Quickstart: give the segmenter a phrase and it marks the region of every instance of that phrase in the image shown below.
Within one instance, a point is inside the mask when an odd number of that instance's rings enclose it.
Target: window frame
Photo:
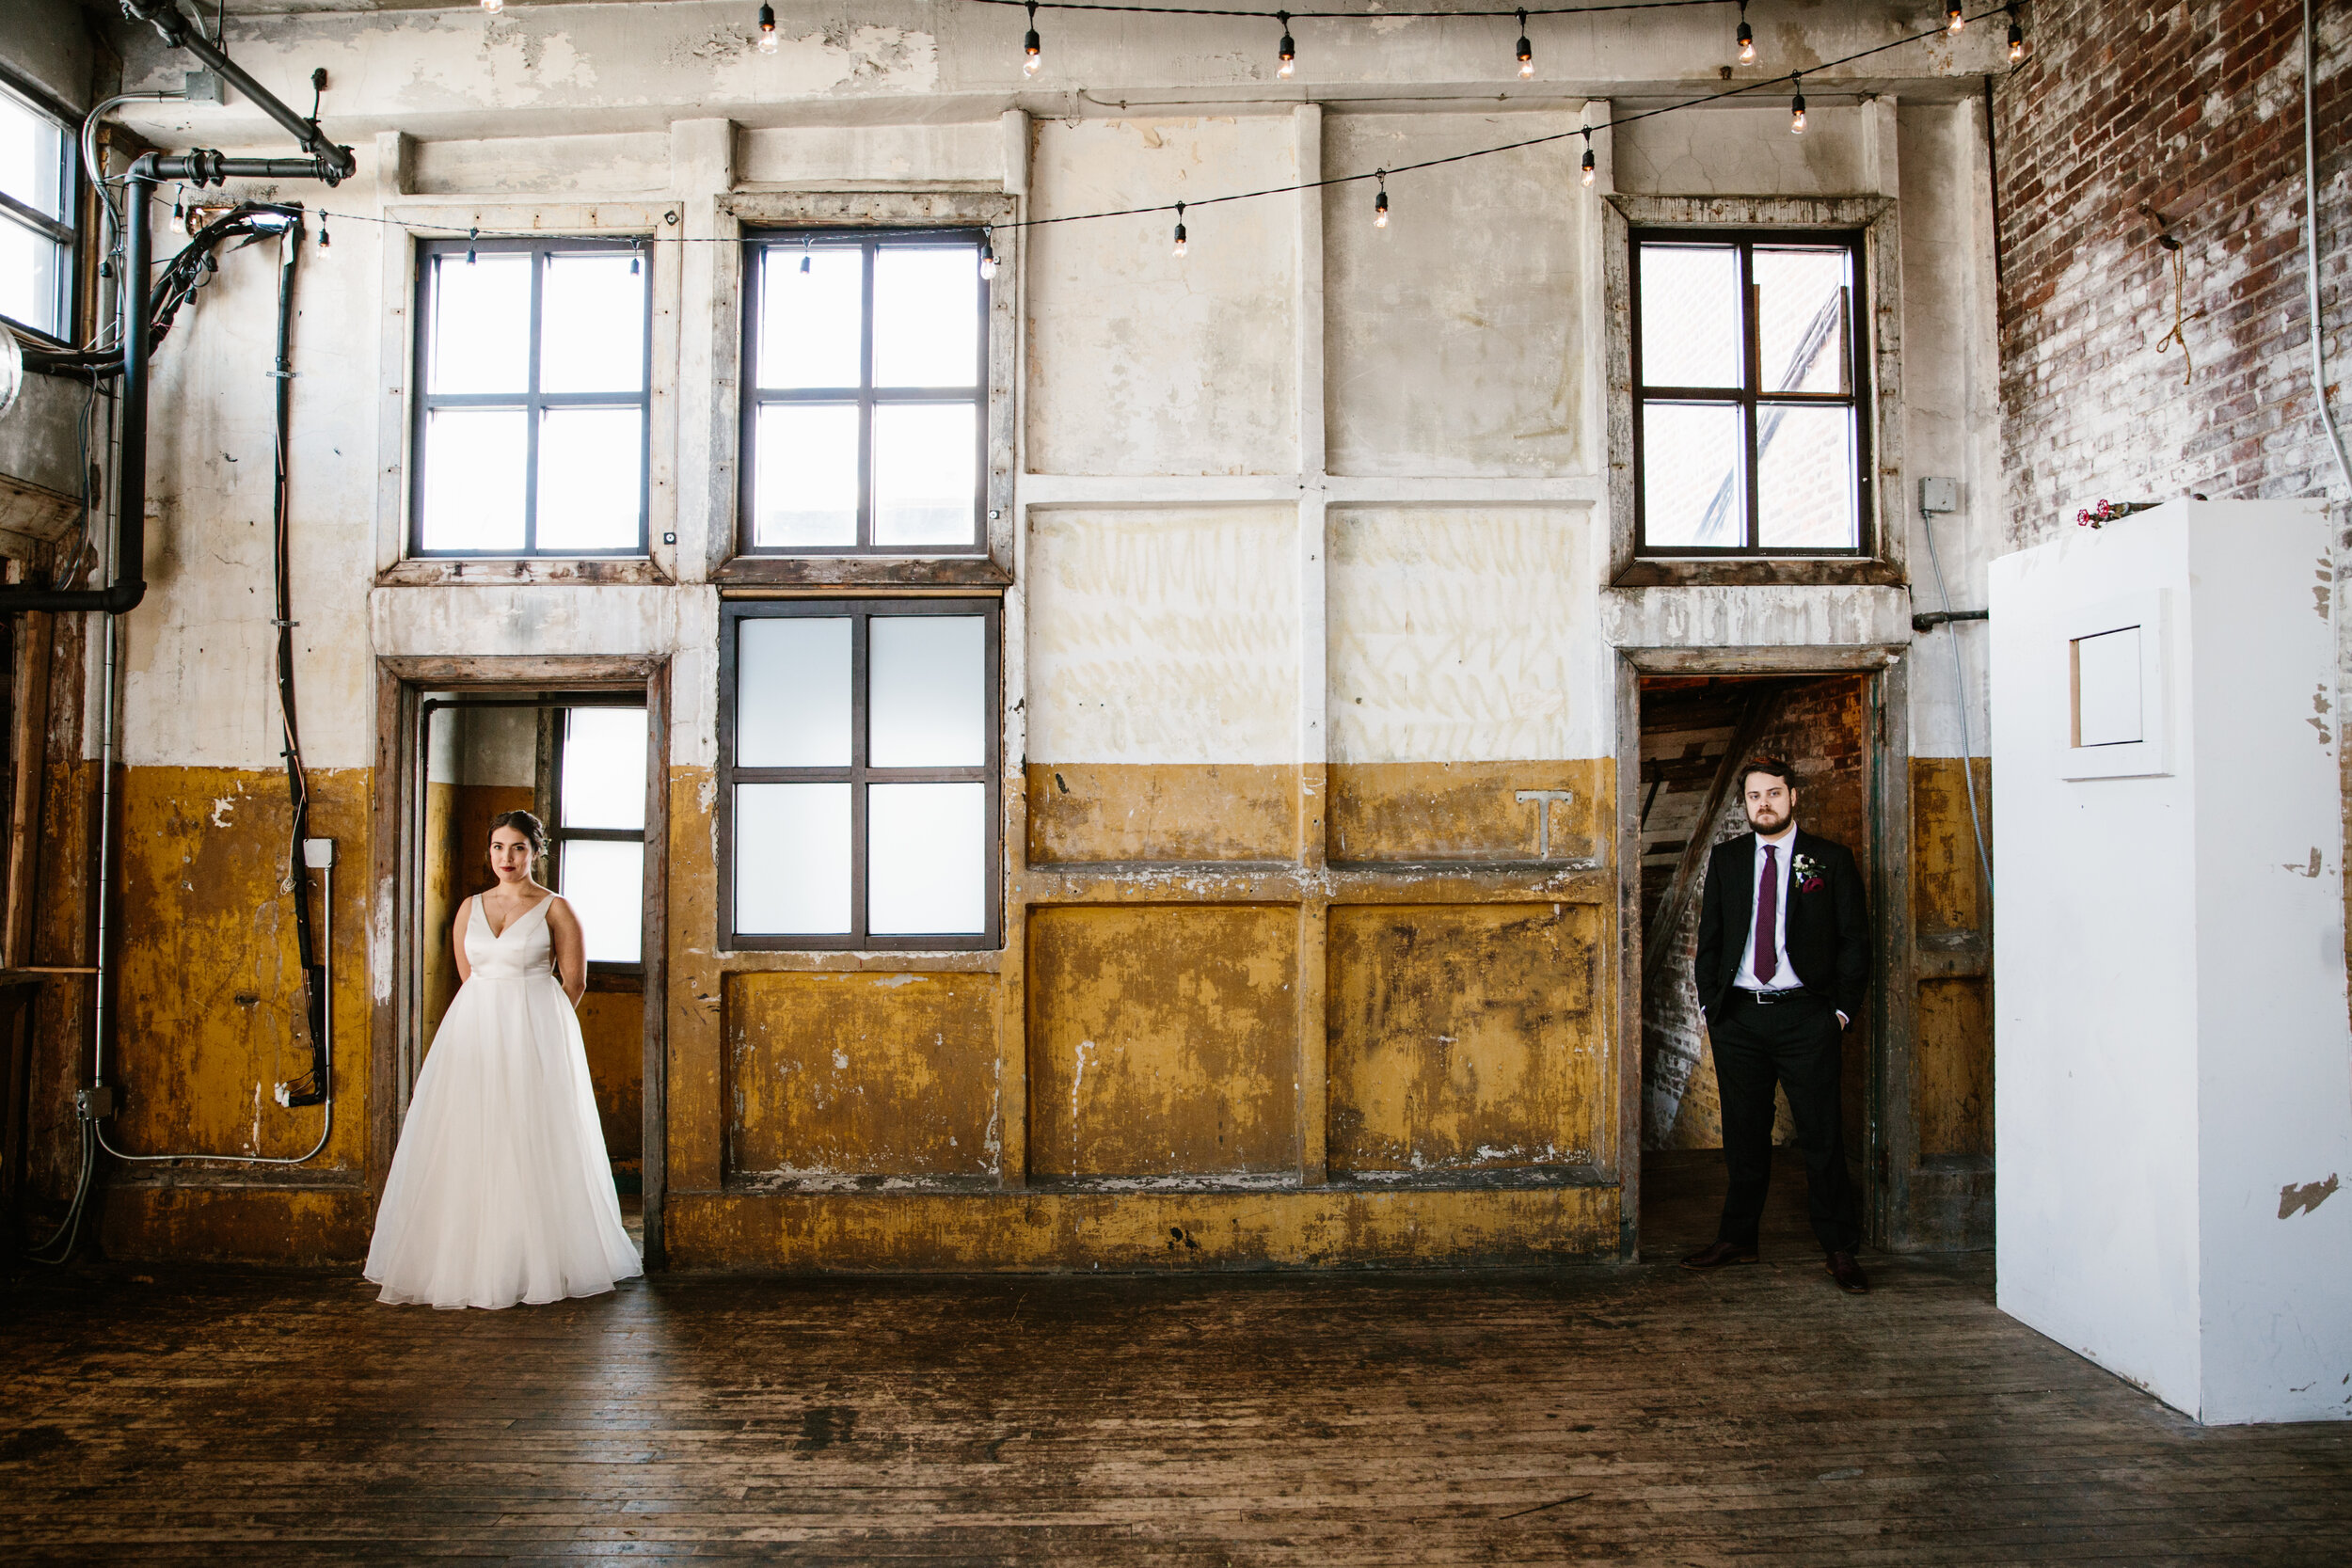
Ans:
[[[410,345],[411,404],[408,441],[406,557],[425,561],[507,560],[640,560],[649,558],[652,477],[653,328],[652,245],[635,236],[551,234],[542,237],[470,240],[463,238],[420,240],[417,245]],[[538,547],[538,449],[541,416],[549,407],[611,407],[634,404],[641,420],[637,537],[634,546],[597,550]],[[545,393],[539,388],[546,262],[549,254],[589,254],[602,251],[630,254],[644,259],[645,309],[640,388],[634,393],[592,392]],[[424,546],[424,486],[430,455],[426,434],[432,410],[441,407],[517,407],[526,415],[524,544],[518,548],[432,549]],[[437,256],[470,251],[502,254],[525,253],[532,256],[528,383],[524,393],[435,393],[429,390],[429,341]]]
[[[1851,562],[1875,560],[1879,554],[1874,480],[1873,380],[1868,283],[1870,261],[1867,229],[1758,226],[1692,228],[1660,225],[1628,225],[1626,257],[1633,554],[1637,561],[1696,563],[1722,562]],[[1732,245],[1739,254],[1738,307],[1741,343],[1741,385],[1737,388],[1647,386],[1643,375],[1641,252],[1644,244]],[[1741,543],[1734,546],[1653,546],[1647,538],[1645,405],[1652,400],[1739,406],[1746,445],[1741,469],[1745,505]],[[1758,441],[1759,410],[1776,405],[1851,407],[1854,417],[1855,544],[1846,547],[1767,546],[1759,543],[1761,497]],[[1764,390],[1752,258],[1756,248],[1842,248],[1849,257],[1848,391],[1835,394]]]
[[[55,309],[61,331],[55,331],[0,313],[13,333],[40,346],[72,347],[78,324],[82,216],[84,189],[76,121],[54,107],[45,96],[28,88],[10,73],[0,72],[0,90],[30,113],[55,124],[59,130],[59,198],[66,216],[62,221],[7,193],[0,191],[0,222],[12,221],[29,228],[61,248]]]
[[[736,560],[755,561],[810,558],[965,560],[989,556],[989,463],[993,404],[991,322],[994,285],[986,277],[977,278],[977,348],[974,378],[964,395],[942,396],[950,388],[877,388],[873,370],[875,255],[882,246],[942,240],[969,241],[977,255],[989,237],[985,225],[762,226],[742,230],[740,355]],[[859,416],[857,544],[812,546],[756,546],[757,420],[761,406],[793,403],[841,404],[855,402]],[[874,544],[872,410],[882,403],[971,404],[975,411],[973,531],[969,545],[885,546]],[[863,252],[861,382],[856,388],[761,388],[757,357],[765,253],[803,245],[844,248],[853,244]]]
[[[858,596],[723,601],[721,607],[717,788],[719,887],[718,942],[721,951],[829,952],[932,952],[997,950],[1004,943],[1003,709],[1002,599],[993,594],[895,598]],[[976,783],[984,785],[983,891],[985,928],[979,933],[874,935],[867,930],[867,786],[875,783]],[[870,621],[877,616],[977,615],[984,618],[982,679],[985,756],[977,766],[878,769],[866,762],[870,743]],[[746,933],[737,926],[737,784],[763,783],[847,783],[850,790],[850,931],[839,934]],[[851,619],[851,752],[849,765],[835,768],[739,768],[736,763],[739,629],[746,620],[787,617]]]
[[[547,829],[552,852],[555,892],[563,893],[564,850],[568,841],[637,843],[643,849],[647,833],[642,825],[638,830],[567,828],[564,825],[564,753],[568,744],[568,717],[576,709],[612,709],[646,711],[644,703],[558,703],[552,705],[552,711],[559,716],[548,749]],[[644,978],[644,967],[642,945],[640,959],[634,962],[591,959],[586,961],[586,974]]]

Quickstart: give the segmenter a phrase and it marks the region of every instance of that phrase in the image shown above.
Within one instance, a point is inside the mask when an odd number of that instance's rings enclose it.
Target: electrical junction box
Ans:
[[[314,869],[330,868],[334,863],[334,839],[322,837],[303,839],[303,853],[305,866]]]
[[[1929,514],[1948,514],[1960,511],[1959,481],[1947,477],[1926,477],[1919,481],[1921,512]]]
[[[77,1114],[82,1119],[94,1121],[107,1119],[114,1116],[117,1109],[115,1090],[112,1085],[102,1085],[79,1089],[75,1096],[75,1106]]]

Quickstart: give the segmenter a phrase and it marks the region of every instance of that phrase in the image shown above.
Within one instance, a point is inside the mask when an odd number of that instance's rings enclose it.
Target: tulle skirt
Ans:
[[[478,973],[457,991],[419,1075],[381,1204],[364,1273],[388,1303],[494,1308],[599,1293],[642,1272],[642,1261],[623,1225],[577,1020],[562,987],[547,973],[496,977]]]

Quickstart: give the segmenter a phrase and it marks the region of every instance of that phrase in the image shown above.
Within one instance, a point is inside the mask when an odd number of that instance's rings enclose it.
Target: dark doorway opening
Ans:
[[[1641,1140],[1645,1193],[1664,1196],[1713,1180],[1720,1193],[1721,1108],[1710,1053],[1692,976],[1707,854],[1714,845],[1749,831],[1740,795],[1741,763],[1759,752],[1784,757],[1798,769],[1800,826],[1851,847],[1875,897],[1880,888],[1872,674],[1858,673],[1789,675],[1643,675],[1639,682],[1639,761],[1635,806],[1640,849]],[[1879,1209],[1868,1159],[1878,1022],[1873,1008],[1853,1021],[1845,1037],[1843,1113],[1848,1153],[1866,1196],[1866,1214]],[[1773,1210],[1802,1213],[1802,1168],[1777,1159]],[[1775,1121],[1775,1144],[1793,1143],[1794,1132],[1783,1096]],[[1873,923],[1883,924],[1888,911],[1872,909]]]

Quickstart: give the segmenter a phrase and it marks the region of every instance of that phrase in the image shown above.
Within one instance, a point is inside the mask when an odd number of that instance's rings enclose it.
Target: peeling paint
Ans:
[[[2299,1212],[2312,1212],[2340,1188],[2339,1176],[2332,1173],[2324,1180],[2296,1185],[2291,1184],[2281,1186],[2278,1218],[2283,1221]]]

